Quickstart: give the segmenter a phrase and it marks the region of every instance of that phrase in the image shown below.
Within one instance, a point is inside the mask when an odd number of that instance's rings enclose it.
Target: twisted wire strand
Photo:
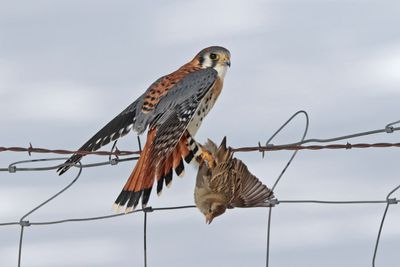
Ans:
[[[288,150],[317,150],[330,149],[334,150],[341,149],[353,149],[357,148],[361,149],[370,148],[381,148],[400,147],[400,143],[389,143],[385,142],[373,143],[357,143],[353,144],[348,142],[345,144],[313,145],[309,145],[295,144],[297,143],[279,145],[269,144],[265,146],[252,146],[232,148],[232,152],[252,152],[257,151],[262,152]],[[106,156],[114,155],[115,156],[120,156],[139,155],[140,151],[126,151],[112,152],[112,153],[105,151],[91,151],[93,152],[85,151],[61,150],[57,150],[41,148],[34,148],[30,150],[32,155],[33,152],[38,153],[67,154],[74,154]],[[28,152],[29,148],[19,147],[0,147],[0,152]],[[378,132],[363,132],[362,135],[352,135],[344,136],[336,141],[360,137],[361,136],[371,135],[384,132],[383,130]],[[337,138],[331,138],[329,139],[314,139],[304,140],[304,143],[315,142],[331,142],[327,140],[332,140]],[[400,130],[400,126],[394,129],[394,132]],[[64,151],[61,153],[58,151]]]
[[[311,139],[304,139],[298,142],[279,145],[270,144],[268,140],[265,146],[257,145],[259,146],[250,146],[246,147],[232,148],[232,152],[249,152],[258,151],[262,152],[267,151],[290,150],[310,150],[333,149],[371,148],[377,148],[400,147],[400,143],[382,143],[365,144],[367,143],[352,144],[348,143],[344,144],[314,145],[304,146],[304,144],[313,143],[326,143],[356,138],[364,136],[373,135],[381,133],[393,133],[399,131],[400,127],[394,127],[394,125],[399,124],[400,121],[396,121],[386,125],[384,128],[374,130],[359,132],[354,134],[350,134],[337,137],[322,139],[313,138]],[[117,149],[114,151],[88,151],[72,150],[58,149],[36,148],[31,145],[28,147],[0,147],[0,152],[26,152],[30,155],[34,153],[71,154],[109,156],[111,155],[118,156],[140,155],[140,150],[136,151],[121,151]],[[285,127],[290,121],[292,119],[300,113],[304,113],[308,120],[308,116],[306,112],[301,110],[297,112],[281,127]],[[283,129],[280,129],[271,136],[269,141],[270,141]]]
[[[87,155],[91,154],[109,157],[108,161],[103,161],[82,165],[80,161],[76,164],[62,164],[40,167],[18,167],[22,164],[64,160],[68,158],[50,158],[25,160],[12,163],[6,168],[0,168],[0,171],[12,173],[19,171],[45,171],[57,169],[62,166],[71,165],[80,169],[74,179],[54,195],[44,201],[22,216],[19,221],[11,222],[1,222],[0,226],[12,226],[16,225],[20,227],[18,259],[18,267],[21,265],[23,237],[25,228],[31,226],[42,226],[73,222],[80,222],[109,219],[140,212],[144,213],[143,232],[144,230],[144,265],[147,267],[147,230],[148,212],[169,211],[180,209],[191,209],[197,206],[191,205],[153,208],[149,207],[132,211],[128,213],[106,215],[93,217],[77,218],[69,218],[50,221],[44,221],[32,222],[25,219],[30,215],[69,189],[77,180],[80,176],[84,168],[95,167],[107,165],[115,165],[121,162],[137,160],[138,156],[126,157],[133,155],[140,155],[141,149],[140,139],[138,136],[138,143],[139,151],[119,151],[115,141],[110,151],[76,151],[57,149],[34,148],[31,144],[28,148],[18,147],[0,147],[0,152],[10,151],[13,152],[26,152],[30,155],[34,153],[75,154]],[[392,133],[400,130],[400,127],[395,127],[400,121],[396,121],[388,124],[382,129],[368,131],[326,139],[305,139],[309,126],[309,117],[307,113],[301,110],[292,115],[266,142],[265,146],[260,145],[252,147],[241,147],[231,149],[235,152],[252,152],[257,151],[263,154],[267,151],[292,150],[293,152],[290,158],[278,176],[272,188],[275,189],[280,180],[295,157],[299,150],[343,149],[362,148],[377,148],[400,147],[400,143],[378,143],[368,144],[364,143],[352,144],[348,143],[344,144],[312,145],[303,145],[309,143],[327,143],[381,133]],[[385,200],[302,200],[283,200],[275,199],[275,206],[281,204],[309,204],[330,205],[334,204],[341,205],[368,204],[386,204],[379,228],[373,254],[372,265],[374,267],[385,219],[391,204],[397,204],[400,202],[395,198],[390,197],[400,188],[400,184],[388,193]],[[301,140],[298,142],[281,145],[274,145],[270,142],[299,114],[303,114],[306,119],[305,128]],[[268,207],[267,227],[266,266],[269,267],[270,247],[270,236],[272,216],[272,208]]]

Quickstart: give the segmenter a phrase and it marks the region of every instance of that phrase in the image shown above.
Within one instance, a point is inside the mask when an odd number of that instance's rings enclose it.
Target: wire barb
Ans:
[[[31,156],[32,150],[33,148],[31,142],[29,144],[28,151],[28,155]]]
[[[306,112],[301,110],[297,112],[270,137],[265,146],[261,146],[260,143],[255,147],[246,147],[232,148],[232,152],[249,152],[258,151],[262,153],[266,151],[291,150],[309,150],[332,149],[368,148],[377,148],[400,147],[400,143],[394,143],[354,144],[347,143],[345,144],[334,144],[323,146],[311,145],[313,146],[302,146],[307,143],[326,143],[349,139],[381,133],[392,133],[400,130],[400,127],[394,127],[394,125],[399,124],[400,120],[388,124],[382,129],[371,130],[332,138],[322,139],[308,139],[295,143],[279,145],[270,144],[271,140],[296,116],[301,113],[305,114],[307,120],[306,125],[307,129],[309,124],[308,115]],[[117,148],[114,152],[106,151],[80,151],[57,149],[14,147],[0,147],[0,152],[4,152],[8,151],[13,152],[27,152],[62,154],[96,155],[103,156],[111,156],[109,155],[121,156],[138,155],[142,151],[140,137],[138,136],[139,151],[119,151]]]
[[[275,151],[284,150],[293,151],[291,156],[280,173],[272,187],[273,191],[283,176],[299,150],[344,149],[349,150],[355,148],[377,148],[400,147],[400,143],[375,143],[371,144],[361,143],[352,144],[347,141],[349,139],[382,133],[392,133],[400,130],[400,127],[395,127],[400,121],[396,121],[388,124],[382,129],[374,130],[325,139],[305,139],[309,126],[309,117],[307,113],[301,110],[292,115],[286,122],[279,127],[263,146],[258,141],[258,146],[233,148],[233,152],[261,152],[263,159],[267,151]],[[141,142],[138,135],[138,147],[139,151],[121,151],[116,147],[117,142],[114,143],[110,151],[93,151],[95,152],[84,151],[54,150],[42,148],[34,148],[30,142],[28,148],[18,147],[0,147],[0,152],[8,151],[17,152],[28,152],[29,157],[33,153],[76,154],[87,155],[91,154],[105,156],[109,156],[108,161],[104,161],[87,164],[76,163],[72,165],[80,169],[74,179],[70,182],[58,192],[38,205],[21,217],[19,221],[11,222],[0,222],[0,226],[11,226],[15,225],[20,227],[18,255],[18,266],[21,265],[24,232],[26,227],[45,225],[61,224],[72,222],[85,222],[115,218],[128,215],[142,211],[144,216],[143,229],[144,266],[147,267],[147,241],[148,213],[154,212],[169,211],[181,209],[191,209],[197,206],[191,205],[154,208],[150,206],[127,213],[115,214],[81,218],[69,218],[50,221],[33,221],[27,220],[27,217],[69,189],[77,180],[81,175],[83,168],[102,166],[105,165],[115,165],[121,162],[137,160],[142,150]],[[393,190],[389,192],[384,200],[316,200],[312,199],[288,200],[282,200],[274,199],[270,201],[272,207],[279,204],[306,204],[329,205],[356,205],[385,204],[385,208],[383,213],[376,240],[372,261],[372,266],[375,267],[375,263],[385,221],[390,205],[398,204],[399,200],[391,196],[400,188],[399,184]],[[305,117],[305,126],[302,137],[299,142],[280,145],[271,144],[272,140],[295,118],[302,113]],[[20,161],[9,164],[7,168],[0,168],[0,171],[12,173],[23,171],[43,171],[56,169],[66,164],[60,164],[53,166],[20,167],[21,164],[30,163],[39,163],[51,161],[65,160],[67,158],[46,158],[44,159],[33,159]],[[269,267],[270,253],[270,247],[272,216],[272,208],[267,206],[268,210],[266,245],[266,266]],[[304,145],[310,143],[329,143],[334,142],[346,139],[346,144],[308,145]],[[130,157],[132,154],[137,156]]]

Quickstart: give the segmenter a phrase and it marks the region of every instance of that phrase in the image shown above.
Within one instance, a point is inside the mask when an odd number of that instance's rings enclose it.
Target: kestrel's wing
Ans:
[[[156,119],[150,124],[150,128],[157,127],[157,135],[154,141],[155,155],[159,156],[163,153],[169,153],[176,145],[187,128],[205,95],[208,93],[215,83],[217,76],[217,72],[213,69],[210,68],[191,73],[175,88],[171,89],[167,94],[160,102],[154,115]]]
[[[245,164],[241,161],[235,158],[233,161],[233,169],[232,171],[236,173],[235,186],[233,197],[229,204],[233,207],[247,207],[272,206],[267,202],[274,197],[273,192],[257,178],[257,177],[250,173]]]
[[[167,75],[160,78],[151,85],[146,91],[146,92],[119,114],[84,144],[79,150],[84,151],[96,151],[101,147],[127,134],[131,129],[135,130],[140,135],[147,127],[157,114],[155,108],[167,93],[170,89],[174,88],[177,79],[181,79],[183,76],[173,77],[171,75]],[[58,168],[59,175],[61,175],[69,169],[71,165],[76,163],[84,156],[75,154],[64,163],[68,165]]]
[[[115,202],[116,205],[123,206],[126,204],[128,209],[137,205],[143,193],[142,204],[145,205],[149,198],[154,181],[158,181],[157,190],[161,192],[163,179],[168,184],[172,178],[172,167],[179,175],[183,170],[183,165],[182,158],[185,158],[189,152],[188,147],[191,137],[187,130],[189,124],[203,99],[216,83],[217,73],[213,68],[197,70],[186,75],[171,88],[155,107],[150,124],[147,140],[142,152],[141,156],[128,180],[119,196]]]
[[[99,131],[93,136],[83,145],[78,149],[81,151],[96,151],[101,147],[108,144],[111,141],[113,141],[125,135],[132,129],[135,122],[136,115],[139,103],[143,97],[143,95],[135,101],[113,119]],[[78,162],[84,156],[77,154],[73,154],[64,164],[74,164]],[[60,168],[56,171],[61,175],[69,169],[72,165],[67,165]]]

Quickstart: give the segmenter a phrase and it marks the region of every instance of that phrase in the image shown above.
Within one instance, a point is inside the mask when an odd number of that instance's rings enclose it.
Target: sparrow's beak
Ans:
[[[206,220],[206,224],[210,224],[212,222],[213,218],[214,217],[210,214],[206,214],[208,215],[205,215]]]

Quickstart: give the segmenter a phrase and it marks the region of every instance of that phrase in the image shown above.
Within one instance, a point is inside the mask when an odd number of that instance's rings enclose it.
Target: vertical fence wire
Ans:
[[[71,222],[101,220],[127,215],[127,214],[119,214],[108,215],[86,218],[75,218],[43,222],[30,222],[27,217],[38,210],[70,188],[80,177],[83,168],[90,167],[95,167],[105,165],[114,165],[120,162],[133,160],[137,160],[139,157],[122,158],[118,158],[119,152],[115,141],[109,154],[109,160],[105,162],[100,162],[84,165],[79,163],[73,165],[79,168],[78,172],[72,181],[55,194],[38,205],[21,217],[18,222],[10,222],[0,223],[0,226],[16,225],[20,225],[20,230],[18,252],[18,267],[22,266],[21,265],[25,227],[35,225],[47,225]],[[291,121],[302,113],[306,119],[304,132],[299,142],[285,145],[286,147],[302,145],[306,143],[315,142],[323,143],[357,137],[384,132],[389,133],[400,130],[400,127],[394,127],[399,121],[387,124],[384,129],[375,130],[338,137],[326,139],[305,139],[309,128],[309,117],[307,112],[301,110],[292,115],[284,124],[283,123],[266,142],[265,147],[261,147],[260,142],[258,148],[251,147],[236,149],[235,152],[246,151],[257,151],[262,152],[263,156],[267,149],[273,147],[270,143]],[[386,196],[386,200],[331,201],[323,200],[276,200],[275,205],[282,204],[375,204],[385,203],[385,209],[380,223],[373,254],[372,261],[372,266],[375,267],[378,249],[386,217],[391,204],[398,204],[398,199],[390,197],[400,188],[399,184]],[[194,204],[185,206],[165,207],[155,208],[149,207],[133,211],[128,213],[132,213],[143,212],[143,240],[144,266],[148,267],[147,246],[147,234],[148,212],[191,208],[195,208]],[[44,167],[25,168],[17,167],[18,164],[26,163],[61,160],[65,160],[67,158],[50,158],[46,159],[38,159],[19,161],[11,164],[6,168],[0,168],[0,171],[7,171],[10,173],[14,173],[18,171],[40,171],[56,169],[63,165]],[[269,207],[266,228],[266,266],[270,267],[270,251],[271,235],[272,213],[272,207]],[[272,189],[274,190],[297,154],[298,149],[292,149],[293,153],[273,184]],[[373,147],[384,147],[395,146],[399,148],[400,144],[377,143],[372,145],[364,144],[359,144],[356,146],[362,148]],[[15,148],[8,148],[0,147],[0,152],[10,150],[23,151]],[[142,149],[140,138],[138,136],[138,144],[140,153]],[[337,149],[340,146],[326,146],[325,148]],[[31,144],[28,152],[29,156],[34,149]],[[352,146],[346,145],[346,149]],[[117,158],[111,158],[113,154]],[[315,146],[311,149],[318,149]],[[125,154],[129,156],[130,152]],[[63,149],[62,153],[66,154]]]
[[[384,223],[389,207],[390,204],[397,204],[397,203],[396,199],[392,199],[390,198],[392,194],[396,192],[400,187],[400,185],[399,185],[396,187],[390,192],[389,193],[386,198],[387,202],[381,221],[379,228],[375,245],[374,250],[372,262],[372,266],[375,267],[376,258],[379,244],[382,231]]]
[[[285,123],[284,123],[279,127],[267,141],[265,145],[267,147],[278,134],[295,118],[302,113],[305,117],[305,126],[303,134],[301,138],[300,142],[303,142],[306,137],[309,127],[309,117],[307,112],[302,110],[295,112]],[[269,209],[267,225],[266,256],[266,266],[268,267],[269,266],[270,244],[270,231],[272,216],[272,207],[269,208]],[[297,154],[298,150],[295,150],[282,170],[274,183],[271,189],[274,193],[276,187]]]
[[[269,267],[269,263],[270,245],[270,241],[271,223],[272,211],[272,207],[269,207],[268,209],[267,226],[267,232],[266,249],[266,267]]]
[[[144,248],[144,267],[147,267],[147,211],[142,212],[144,213],[144,240],[143,244]]]
[[[21,227],[18,254],[18,267],[22,266],[21,265],[21,261],[22,249],[23,239],[24,227],[26,226],[30,226],[30,222],[27,220],[25,220],[27,217],[36,211],[41,208],[54,199],[63,193],[68,189],[77,181],[80,176],[82,172],[82,166],[80,166],[79,170],[75,178],[68,184],[58,192],[31,210],[20,218],[19,223]],[[82,165],[80,163],[80,162],[78,164]]]

